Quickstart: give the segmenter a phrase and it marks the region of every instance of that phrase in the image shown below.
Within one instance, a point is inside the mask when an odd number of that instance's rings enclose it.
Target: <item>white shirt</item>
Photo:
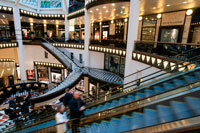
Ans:
[[[67,131],[67,127],[66,123],[63,123],[64,122],[67,120],[68,120],[67,117],[67,115],[65,111],[62,115],[60,112],[56,113],[55,119],[56,117],[56,122],[57,124],[62,123],[64,124],[57,125],[57,133],[63,133]]]

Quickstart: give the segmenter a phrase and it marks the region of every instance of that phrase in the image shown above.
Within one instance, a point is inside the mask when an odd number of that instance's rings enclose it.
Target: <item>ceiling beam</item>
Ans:
[[[41,0],[38,0],[38,5],[37,12],[41,11],[40,10],[41,4]]]
[[[17,5],[19,5],[20,1],[21,0],[16,0],[15,3]]]

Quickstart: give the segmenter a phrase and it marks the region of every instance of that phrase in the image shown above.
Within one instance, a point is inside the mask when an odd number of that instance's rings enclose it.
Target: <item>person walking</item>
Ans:
[[[56,117],[55,115],[56,123],[57,125],[58,123],[57,128],[57,133],[63,133],[67,131],[67,124],[66,124],[68,121],[67,116],[65,110],[65,106],[63,104],[59,104],[61,105],[58,105],[57,110]]]
[[[65,88],[65,93],[66,93],[64,97],[63,98],[63,102],[65,106],[66,107],[67,107],[70,101],[73,97],[73,94],[69,91],[70,89],[68,87],[66,90]]]
[[[77,91],[73,94],[73,98],[72,98],[69,103],[70,111],[70,118],[72,121],[72,132],[75,133],[80,132],[77,129],[79,125],[80,121],[80,117],[81,119],[84,115],[84,111],[86,107],[85,108],[85,103],[83,101],[80,97],[80,93]]]

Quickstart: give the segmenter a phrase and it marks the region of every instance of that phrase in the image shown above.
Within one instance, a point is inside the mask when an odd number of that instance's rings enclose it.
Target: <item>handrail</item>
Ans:
[[[115,94],[119,92],[120,92],[128,88],[135,86],[137,86],[137,84],[138,80],[142,81],[140,80],[150,77],[150,78],[145,80],[139,83],[143,83],[155,78],[159,77],[160,76],[166,75],[167,73],[161,73],[161,72],[163,72],[163,70],[158,70],[160,71],[157,71],[148,75],[142,77],[138,79],[134,80],[122,85],[120,85],[116,87],[112,88],[112,89],[109,94],[104,94],[106,93],[100,94],[100,95],[97,100],[98,100],[105,97],[109,96],[113,96],[112,97],[118,94]],[[183,65],[182,64],[182,62],[178,63],[181,64],[182,66],[178,68],[179,69],[184,68],[194,63],[190,63]],[[167,70],[176,66],[177,65],[174,65],[166,68]],[[195,57],[190,58],[192,59],[193,58],[200,57],[200,55],[199,55]],[[173,72],[176,70],[169,70],[171,71],[167,71],[169,72]],[[117,89],[119,88],[123,87],[122,88],[124,89]],[[152,77],[150,76],[154,75],[156,76]],[[158,73],[162,74],[157,75]],[[102,88],[100,87],[96,89]],[[128,85],[130,86],[127,86]],[[112,91],[113,90],[115,91]],[[115,95],[112,95],[113,94]],[[94,101],[93,102],[94,104]]]

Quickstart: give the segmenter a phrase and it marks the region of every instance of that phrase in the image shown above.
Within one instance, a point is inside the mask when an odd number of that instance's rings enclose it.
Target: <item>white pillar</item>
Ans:
[[[56,25],[56,37],[59,37],[59,25]]]
[[[31,32],[34,32],[33,23],[30,23],[30,28]],[[31,38],[33,39],[34,38],[34,34],[31,33]]]
[[[85,11],[85,37],[84,41],[85,39],[84,44],[84,64],[86,67],[90,67],[89,49],[90,37],[91,33],[90,29],[91,31],[90,27],[91,29],[90,24],[90,17],[88,12],[86,8]]]
[[[139,21],[138,32],[137,41],[140,41],[141,39],[142,26],[142,21],[143,20]]]
[[[47,26],[48,25],[44,24],[44,33],[46,33],[47,33]],[[46,39],[47,35],[45,34],[44,36]]]
[[[67,16],[67,12],[65,12],[65,39],[66,41],[69,40],[69,28]]]
[[[20,14],[18,6],[15,5],[13,8],[13,12],[14,24],[15,28],[16,40],[18,43],[18,51],[19,63],[20,67],[21,77],[22,82],[23,82],[27,81],[26,74],[25,66],[24,61],[24,49],[22,37],[21,26]]]
[[[158,42],[159,32],[161,24],[161,19],[158,19],[157,22],[156,29],[155,38],[155,42]]]
[[[127,42],[126,55],[125,72],[125,76],[126,76],[134,72],[132,69],[134,69],[135,66],[133,66],[134,64],[132,62],[132,52],[135,46],[135,42],[137,39],[138,31],[139,21],[140,5],[140,0],[132,0],[130,1],[130,5],[129,24],[128,35]],[[125,83],[126,83],[131,80],[134,80],[130,77],[125,79]]]
[[[189,34],[190,28],[192,17],[193,16],[186,16],[185,22],[183,35],[182,39],[182,43],[185,44],[187,43]]]
[[[124,42],[126,42],[127,38],[128,25],[128,23],[126,21],[124,24]]]
[[[100,28],[99,33],[100,31],[99,35],[99,39],[101,43],[102,37],[102,22],[99,23]]]
[[[89,93],[89,78],[88,77],[84,77],[84,92],[86,92],[86,97],[88,97]]]

